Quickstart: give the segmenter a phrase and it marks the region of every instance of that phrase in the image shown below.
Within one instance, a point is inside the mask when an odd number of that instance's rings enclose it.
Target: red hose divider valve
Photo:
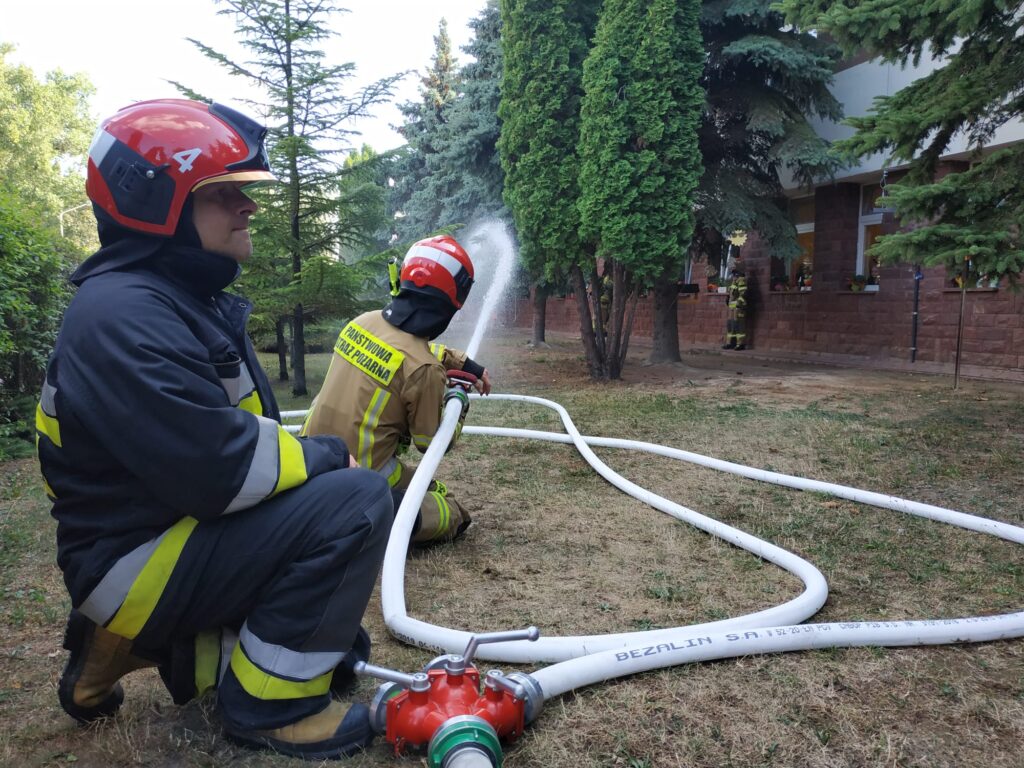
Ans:
[[[482,719],[492,726],[500,739],[515,740],[523,733],[525,699],[518,698],[495,681],[495,677],[505,680],[499,673],[489,672],[481,693],[480,676],[475,667],[469,666],[464,670],[432,669],[428,671],[429,687],[425,690],[404,690],[387,701],[385,739],[394,746],[395,754],[399,755],[408,747],[426,746],[441,726],[451,718],[468,715]]]

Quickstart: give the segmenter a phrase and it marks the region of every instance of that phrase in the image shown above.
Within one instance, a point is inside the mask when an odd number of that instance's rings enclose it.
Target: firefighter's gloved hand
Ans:
[[[468,393],[478,382],[477,377],[467,371],[453,370],[447,370],[448,389],[444,397],[444,406],[452,399],[459,399],[462,405],[462,411],[460,417],[460,421],[464,420],[469,408],[469,400]]]
[[[450,400],[455,399],[459,400],[461,404],[461,412],[459,418],[460,422],[464,421],[469,409],[469,398],[467,393],[459,387],[452,387],[447,390],[443,402],[445,408]]]
[[[487,369],[485,369],[476,384],[477,391],[482,395],[490,395],[492,388],[490,377]]]

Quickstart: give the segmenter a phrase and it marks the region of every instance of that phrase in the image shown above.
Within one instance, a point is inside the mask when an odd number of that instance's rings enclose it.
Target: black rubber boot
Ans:
[[[736,345],[734,341],[729,341],[729,342],[723,345],[722,348],[724,350],[728,350],[735,349]]]

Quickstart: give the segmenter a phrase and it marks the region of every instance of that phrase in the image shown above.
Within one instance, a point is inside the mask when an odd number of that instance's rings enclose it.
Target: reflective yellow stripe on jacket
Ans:
[[[358,434],[357,461],[363,468],[372,469],[372,458],[374,443],[374,437],[381,415],[391,396],[390,392],[378,387],[371,398],[360,424]]]

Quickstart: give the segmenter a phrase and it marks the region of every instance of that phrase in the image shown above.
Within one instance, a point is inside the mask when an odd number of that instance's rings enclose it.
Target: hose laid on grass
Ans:
[[[820,571],[811,563],[779,547],[686,508],[638,486],[613,471],[592,452],[563,407],[552,401],[524,395],[489,395],[490,399],[523,402],[543,405],[558,412],[569,434],[531,433],[530,437],[541,439],[565,438],[574,442],[587,461],[609,482],[643,502],[775,564],[801,579],[805,589],[800,595],[780,605],[747,615],[694,626],[689,629],[700,631],[721,631],[799,622],[815,614],[827,599],[827,583]],[[381,598],[385,621],[394,635],[408,642],[452,652],[462,652],[473,633],[440,627],[408,616],[404,598],[404,570],[409,534],[393,533],[386,552],[382,574]],[[676,635],[679,627],[645,631],[567,637],[543,636],[537,641],[517,641],[481,646],[478,657],[509,662],[560,661],[601,651],[639,645],[657,645]],[[423,492],[432,478],[446,442],[440,431],[423,457],[412,482],[423,476]],[[410,532],[422,497],[420,489],[409,486],[394,525]],[[488,428],[464,427],[462,432],[487,433]],[[439,448],[436,457],[430,454],[435,448]]]
[[[581,436],[562,405],[532,396],[491,394],[490,398],[543,405],[559,413],[568,434],[510,428],[465,426],[462,433],[572,443],[603,478],[637,499],[776,564],[804,580],[804,593],[781,605],[747,615],[699,625],[639,632],[569,637],[545,636],[534,642],[518,641],[480,646],[476,657],[515,663],[561,661],[530,674],[545,698],[613,678],[680,664],[747,655],[831,647],[923,645],[990,641],[1024,636],[1024,612],[992,616],[951,619],[800,624],[819,610],[828,595],[824,578],[814,566],[790,552],[658,496],[621,477],[595,456],[589,446],[638,450],[777,485],[829,495],[921,517],[1024,544],[1024,528],[944,508],[841,485],[775,473],[641,441]],[[454,401],[445,410],[439,433],[422,459],[400,507],[386,553],[382,577],[382,609],[391,634],[410,644],[457,653],[463,650],[474,633],[441,627],[407,615],[404,594],[404,573],[408,544],[419,505],[444,453],[461,408]]]

